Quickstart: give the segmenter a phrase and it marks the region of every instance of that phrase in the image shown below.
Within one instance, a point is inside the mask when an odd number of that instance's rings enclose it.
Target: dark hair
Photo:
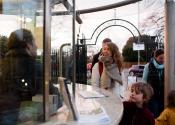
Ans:
[[[27,43],[31,44],[32,45],[33,45],[33,41],[34,39],[32,34],[31,31],[30,31],[26,29],[20,29],[16,30],[10,34],[8,42],[7,46],[8,44],[8,49],[22,48],[26,48],[27,47]]]
[[[169,92],[168,97],[168,105],[166,106],[171,107],[175,107],[175,90],[173,90]]]
[[[103,43],[111,42],[113,41],[109,38],[105,38],[102,42]]]
[[[158,57],[160,55],[164,54],[164,50],[162,49],[157,49],[154,53],[154,57]]]
[[[133,83],[131,87],[131,89],[135,89],[134,90],[142,93],[144,98],[146,99],[145,103],[146,103],[150,100],[154,93],[153,88],[152,89],[151,85],[141,82],[135,82],[137,83]]]

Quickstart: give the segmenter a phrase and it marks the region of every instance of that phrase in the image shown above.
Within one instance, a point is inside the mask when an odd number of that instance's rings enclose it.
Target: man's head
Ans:
[[[105,44],[106,46],[106,43],[111,42],[113,41],[109,38],[105,38],[102,42],[102,48]]]
[[[157,63],[162,64],[164,64],[164,50],[162,49],[157,49],[154,53],[154,57],[157,62]]]

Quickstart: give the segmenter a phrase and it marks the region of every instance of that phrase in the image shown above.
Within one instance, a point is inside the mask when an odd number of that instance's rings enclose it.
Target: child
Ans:
[[[129,101],[125,101],[123,102],[124,108],[123,116],[119,124],[120,125],[154,125],[155,123],[153,115],[146,106],[147,103],[153,94],[153,90],[151,86],[148,84],[143,83],[141,82],[137,82],[139,83],[134,83],[131,87],[131,95]]]
[[[156,120],[155,123],[156,121],[156,125],[175,125],[175,90],[172,90],[168,95],[168,103],[167,108],[164,109],[164,110]]]

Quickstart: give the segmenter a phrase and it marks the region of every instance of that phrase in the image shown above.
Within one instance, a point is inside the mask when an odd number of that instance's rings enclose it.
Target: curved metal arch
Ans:
[[[104,24],[108,22],[118,20],[123,21],[132,25],[137,31],[140,37],[141,35],[141,34],[135,25],[128,21],[123,19],[112,19],[108,20],[102,23],[98,26],[97,27],[94,31],[93,34],[92,34],[90,39],[92,39],[93,36],[99,27],[100,27]]]
[[[89,45],[96,45],[96,43],[98,39],[98,38],[103,31],[109,28],[114,26],[118,26],[122,27],[126,29],[132,34],[133,38],[135,38],[135,37],[131,30],[128,28],[122,25],[118,25],[114,24],[116,25],[111,25],[107,27],[106,27],[102,30],[101,31],[97,36],[94,44],[86,44]]]
[[[124,6],[135,3],[140,1],[142,0],[127,0],[119,2],[116,3],[103,6],[102,6],[91,8],[80,10],[76,10],[76,13],[79,14],[93,13],[94,12],[102,11],[115,8]],[[58,15],[68,15],[71,13],[68,11],[63,11],[59,12],[52,12],[52,14],[53,16]],[[39,13],[42,13],[40,12],[36,13],[39,15]]]

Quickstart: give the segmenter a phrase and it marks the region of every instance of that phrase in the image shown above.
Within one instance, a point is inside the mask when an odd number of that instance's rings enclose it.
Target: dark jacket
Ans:
[[[11,49],[13,50],[9,50],[4,58],[0,60],[1,61],[0,70],[0,123],[1,125],[5,125],[9,124],[12,125],[16,125],[18,120],[19,112],[21,101],[30,101],[32,100],[32,96],[42,91],[42,76],[41,65],[37,65],[35,58],[32,57],[28,55],[27,51],[24,49]]]
[[[123,102],[124,110],[122,118],[119,124],[120,125],[154,125],[155,123],[154,118],[152,114],[146,106],[142,107],[144,108],[139,108],[134,104],[136,103],[130,102]]]
[[[162,100],[163,103],[164,91],[164,69],[157,69],[154,65],[153,60],[151,60],[148,67],[148,73],[147,82],[152,86],[154,91],[154,96],[152,97]]]
[[[93,56],[92,62],[91,71],[92,73],[92,69],[95,64],[96,63],[100,60],[98,60],[100,53],[101,55],[101,51],[99,52]]]
[[[5,58],[2,61],[1,69],[2,71],[0,79],[1,79],[1,84],[0,93],[6,95],[4,94],[12,95],[21,100],[25,99],[24,98],[24,95],[27,100],[31,100],[33,95],[37,93],[41,88],[42,83],[42,77],[41,79],[42,74],[39,75],[38,71],[42,72],[43,71],[38,70],[37,69],[36,67],[40,68],[39,67],[36,63],[35,59],[29,56],[25,50],[26,49],[22,49],[18,50],[11,50],[7,53]]]

